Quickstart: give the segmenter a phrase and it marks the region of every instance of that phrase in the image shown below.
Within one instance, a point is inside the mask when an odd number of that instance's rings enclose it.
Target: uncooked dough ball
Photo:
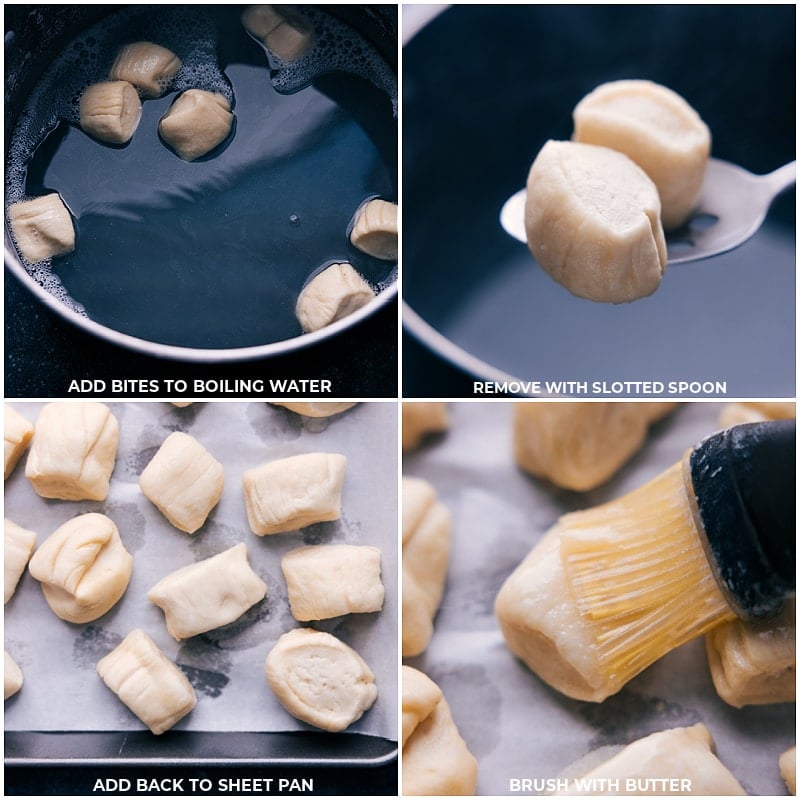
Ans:
[[[72,252],[75,247],[75,233],[71,215],[58,193],[52,193],[37,198],[12,204],[8,210],[10,224],[16,246],[20,253],[28,262],[33,263]]]
[[[90,513],[77,516],[60,527],[36,550],[29,563],[29,571],[42,585],[42,591],[49,606],[57,616],[69,622],[83,623],[95,620],[111,609],[123,595],[128,585],[132,569],[132,558],[122,542],[117,527],[111,519],[99,513]]]
[[[435,489],[427,482],[418,478],[404,477],[402,487],[402,538],[403,542],[402,563],[402,656],[407,657],[418,655],[425,650],[433,634],[433,621],[443,594],[449,558],[451,535],[451,516],[446,507],[438,501]]]
[[[795,601],[793,597],[777,617],[749,622],[741,620],[723,623],[706,634],[706,649],[713,682],[719,696],[728,703],[736,707],[796,701],[796,628]]]
[[[450,420],[447,402],[402,402],[402,450],[406,452],[415,448],[430,434],[446,431],[450,425]]]
[[[126,81],[108,81],[91,85],[85,91],[80,100],[80,125],[82,130],[95,138],[105,142],[120,144],[128,142],[133,135],[139,123],[141,115],[141,101],[135,88]]]
[[[182,93],[171,106],[159,122],[159,132],[164,141],[185,161],[191,161],[206,155],[225,140],[229,134],[233,123],[233,117],[228,100],[221,94],[198,89],[191,89]]]
[[[546,479],[563,488],[584,491],[597,487],[609,479],[640,449],[646,438],[650,425],[671,411],[677,404],[672,403],[604,402],[532,402],[517,402],[514,407],[513,433],[515,458],[521,468],[537,477]]]
[[[362,716],[374,703],[378,693],[373,673],[357,652],[331,634],[306,628],[292,630],[282,635],[267,656],[265,667],[267,682],[281,704],[294,717],[331,733],[342,731]]]
[[[594,641],[595,629],[580,613],[570,591],[561,556],[559,530],[553,527],[506,580],[496,598],[495,611],[509,649],[543,680],[567,696],[580,700],[600,702],[621,689],[626,680],[606,677]]]
[[[374,198],[361,205],[357,210],[354,216],[350,233],[350,241],[358,249],[378,259],[397,261],[398,253],[398,238],[397,205],[378,198]]]
[[[644,171],[626,156],[608,148],[573,142],[548,141],[536,157],[528,176],[525,221],[528,244],[539,265],[555,280],[577,296],[600,302],[625,303],[650,295],[659,287],[666,265],[666,244],[660,218],[660,203],[656,187]]]
[[[4,699],[6,700],[18,692],[21,688],[23,684],[23,673],[19,667],[7,651],[4,651]]]
[[[214,556],[179,569],[160,580],[147,594],[148,599],[163,610],[168,631],[177,640],[188,638],[233,622],[267,595],[267,584],[250,568],[246,545],[242,543]]]
[[[196,695],[184,673],[162,653],[153,640],[142,629],[135,629],[129,633],[118,646],[98,662],[95,670],[104,682],[119,698],[156,736],[171,728],[196,706]]]
[[[351,613],[367,613],[381,611],[384,599],[384,588],[381,578],[381,553],[376,547],[338,544],[334,545],[312,545],[291,550],[282,558],[281,567],[286,581],[291,612],[297,621],[307,621],[327,619]]]
[[[19,460],[29,445],[33,435],[34,425],[9,405],[5,403],[4,410],[4,479],[7,479],[14,469]]]
[[[203,526],[209,514],[219,501],[222,495],[224,483],[223,467],[195,438],[184,433],[174,432],[166,439],[140,476],[140,489],[176,528],[191,534]]]
[[[477,783],[477,761],[469,751],[452,718],[451,711],[438,686],[422,673],[408,666],[402,666],[402,681],[403,749],[402,754],[402,795],[411,796],[474,795]]]
[[[50,403],[41,410],[36,423],[33,443],[27,460],[25,473],[37,494],[43,497],[70,500],[105,500],[108,494],[110,477],[113,470],[119,436],[118,422],[106,405],[99,403],[61,403]]]
[[[317,418],[323,418],[332,416],[343,412],[356,405],[356,402],[273,402],[272,405],[284,407],[300,415]]]
[[[629,779],[639,782],[652,781],[643,791],[622,791],[584,790],[572,783],[567,791],[556,793],[567,795],[659,795],[740,796],[747,794],[734,776],[716,756],[714,742],[708,729],[702,723],[686,728],[676,728],[655,733],[633,742],[607,761],[594,768],[581,778],[589,785],[602,786],[617,780],[623,788]],[[665,778],[685,781],[683,790],[671,791],[660,787]]]
[[[665,228],[670,229],[680,226],[693,209],[702,185],[711,145],[710,132],[694,109],[680,96],[668,88],[646,80],[622,80],[601,85],[584,98],[574,109],[574,140],[608,147],[625,154],[643,169],[655,184],[661,200],[661,218]]]
[[[109,79],[126,81],[136,87],[143,96],[153,98],[161,97],[167,90],[171,81],[182,65],[180,59],[170,50],[152,42],[140,41],[123,46],[119,51],[109,73]]]
[[[329,453],[311,453],[291,457],[267,463],[244,473],[243,482],[247,514],[251,531],[257,535],[265,535],[296,530],[318,522],[338,520],[340,516],[341,496],[347,459],[344,455]]]
[[[779,765],[780,773],[789,791],[792,795],[796,795],[796,768],[797,766],[796,747],[793,747],[781,754],[779,761]]]
[[[36,542],[36,532],[21,527],[7,518],[4,521],[4,603],[8,603],[15,591],[19,581],[35,548]]]
[[[295,309],[296,315],[304,331],[311,332],[318,330],[348,316],[367,304],[374,298],[374,291],[349,263],[331,264],[308,282],[299,295]]]

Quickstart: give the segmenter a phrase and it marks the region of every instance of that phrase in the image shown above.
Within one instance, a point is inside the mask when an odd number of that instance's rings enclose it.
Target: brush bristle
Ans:
[[[581,615],[596,628],[595,640],[601,668],[609,678],[624,683],[672,649],[735,617],[716,583],[699,538],[679,463],[639,489],[620,499],[592,509],[566,515],[558,523],[561,541],[561,553],[568,582]]]

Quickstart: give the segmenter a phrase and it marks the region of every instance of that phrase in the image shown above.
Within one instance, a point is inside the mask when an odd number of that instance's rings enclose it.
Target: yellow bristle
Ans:
[[[561,553],[568,582],[581,615],[594,626],[599,665],[608,677],[625,682],[672,649],[735,617],[715,581],[701,543],[679,463],[646,485],[620,499],[592,509],[565,515],[557,524],[561,540]]]

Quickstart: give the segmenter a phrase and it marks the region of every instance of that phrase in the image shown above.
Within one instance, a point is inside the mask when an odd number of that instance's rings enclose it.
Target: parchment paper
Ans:
[[[276,700],[264,679],[265,656],[282,633],[301,625],[291,617],[280,562],[284,552],[305,544],[346,543],[379,546],[386,599],[382,612],[349,615],[311,625],[334,634],[354,648],[374,671],[379,692],[375,706],[347,730],[397,739],[397,415],[395,403],[363,403],[329,419],[310,419],[266,403],[210,402],[179,409],[165,402],[108,404],[120,423],[120,442],[108,500],[103,502],[44,500],[36,494],[24,475],[25,457],[6,483],[5,516],[38,533],[39,544],[65,521],[80,513],[98,511],[113,518],[134,561],[131,583],[119,604],[96,622],[78,626],[61,620],[50,611],[37,582],[26,571],[12,600],[5,606],[5,645],[24,673],[24,688],[5,704],[5,730],[72,731],[141,730],[144,726],[95,675],[95,663],[135,627],[142,627],[188,675],[198,695],[197,707],[176,726],[176,730],[266,732],[312,729],[289,715]],[[242,472],[267,461],[314,451],[340,452],[348,456],[340,521],[316,524],[297,532],[258,537],[249,532],[243,496]],[[268,597],[232,624],[178,643],[167,632],[162,611],[145,598],[148,590],[164,575],[241,543],[246,542],[251,565],[268,585]],[[173,527],[138,489],[138,477],[165,438],[178,429],[194,436],[225,466],[225,487],[221,501],[198,533],[189,535]],[[41,404],[15,402],[12,406],[33,423]]]
[[[716,741],[718,756],[750,794],[787,794],[778,770],[778,756],[795,742],[795,704],[783,704],[736,709],[723,702],[713,689],[702,640],[695,640],[667,655],[602,704],[570,700],[543,683],[507,650],[492,608],[501,584],[561,514],[614,499],[643,484],[680,459],[687,448],[715,429],[721,404],[688,403],[654,427],[643,449],[607,484],[586,494],[559,490],[518,470],[513,460],[510,403],[451,403],[452,421],[450,432],[428,441],[422,449],[404,457],[404,473],[429,479],[453,514],[453,546],[446,590],[429,649],[421,656],[406,662],[429,674],[442,687],[461,733],[478,762],[478,794],[509,795],[511,778],[554,779],[577,760],[600,747],[625,744],[658,730],[704,722]]]

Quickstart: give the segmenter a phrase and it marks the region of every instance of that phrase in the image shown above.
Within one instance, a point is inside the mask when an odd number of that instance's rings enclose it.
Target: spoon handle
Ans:
[[[796,161],[792,161],[777,169],[763,176],[762,179],[771,191],[773,198],[790,186],[796,183]]]

